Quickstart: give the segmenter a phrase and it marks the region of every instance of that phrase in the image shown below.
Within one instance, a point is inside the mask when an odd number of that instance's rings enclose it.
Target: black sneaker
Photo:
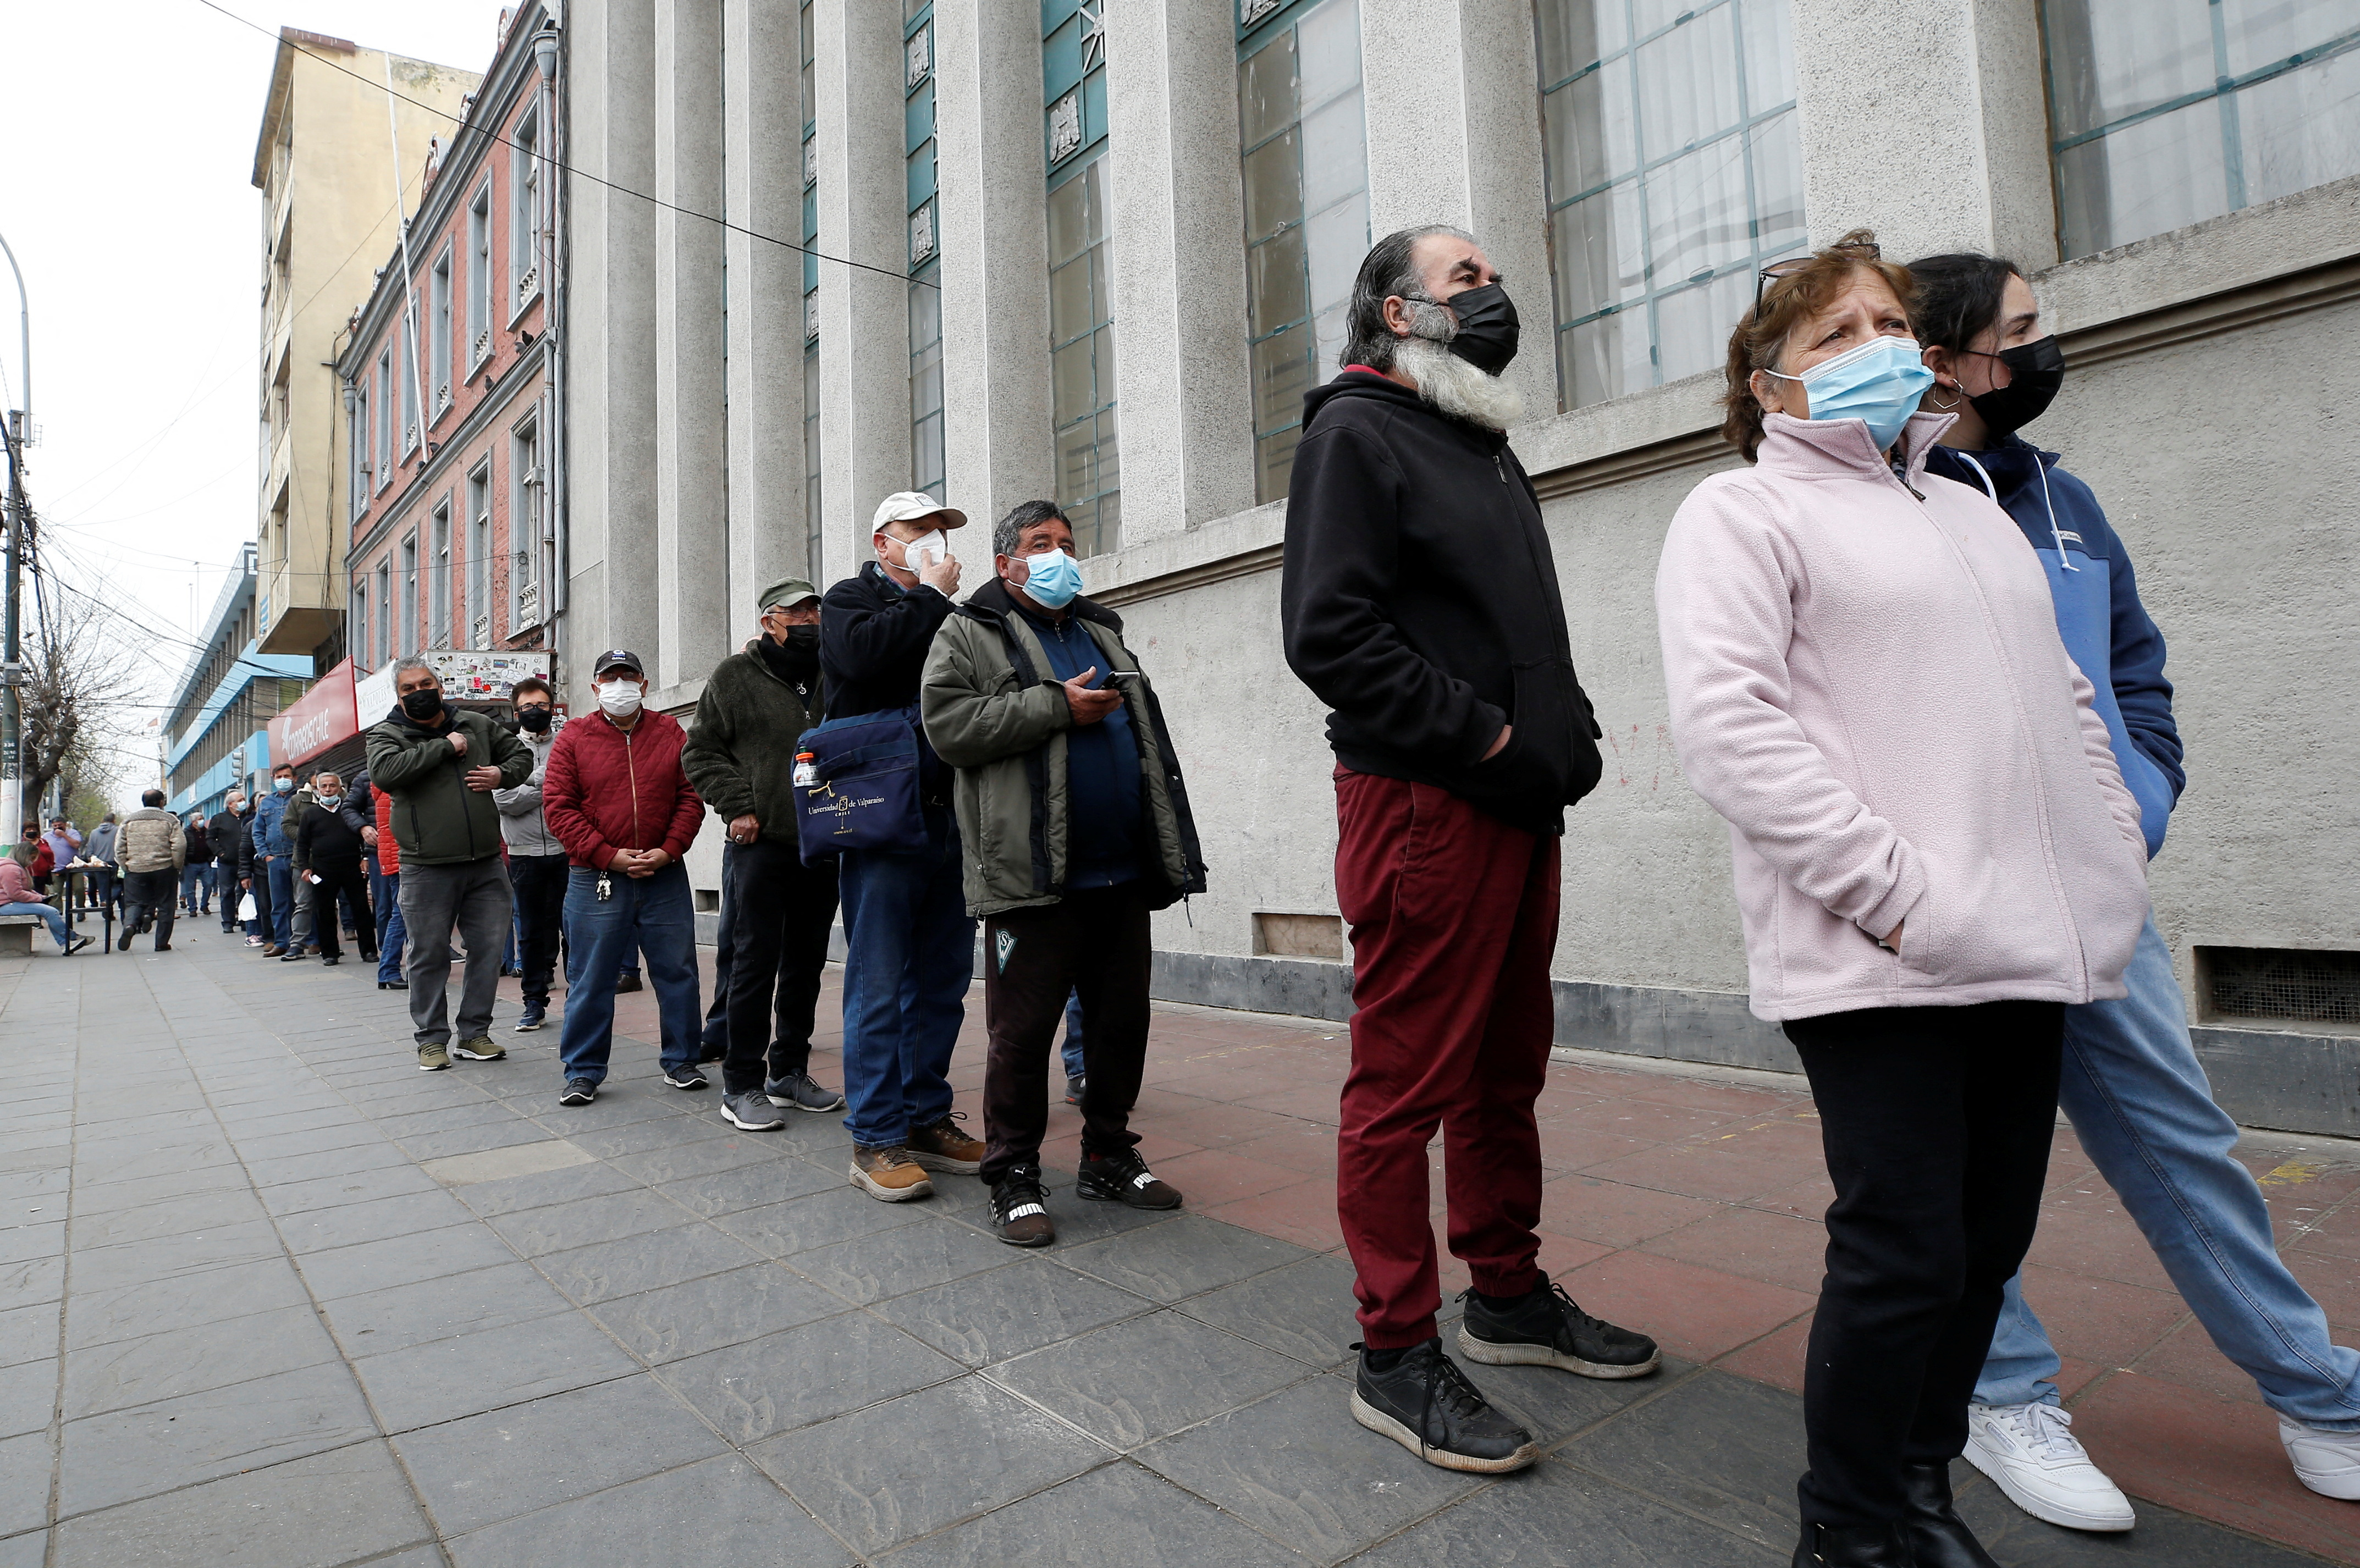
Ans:
[[[844,1108],[847,1102],[841,1094],[820,1085],[806,1073],[791,1073],[783,1077],[766,1081],[763,1091],[775,1105],[804,1112],[825,1113]]]
[[[1082,1105],[1085,1093],[1087,1073],[1069,1076],[1065,1099],[1067,1105],[1078,1107]]]
[[[1086,1200],[1121,1203],[1131,1207],[1153,1210],[1166,1210],[1180,1207],[1185,1200],[1175,1189],[1153,1176],[1134,1147],[1111,1157],[1085,1157],[1078,1165],[1076,1193]]]
[[[615,994],[628,994],[639,992],[645,987],[639,972],[630,971],[620,976],[614,989]]]
[[[1027,1247],[1046,1247],[1055,1240],[1054,1227],[1046,1209],[1046,1195],[1039,1165],[1022,1164],[1011,1167],[992,1192],[991,1220],[1002,1241],[1010,1245]]]
[[[586,1105],[594,1101],[598,1092],[597,1085],[585,1079],[574,1079],[567,1083],[559,1097],[560,1105]]]
[[[1359,1362],[1350,1408],[1356,1421],[1394,1440],[1429,1464],[1463,1472],[1499,1474],[1524,1468],[1539,1458],[1539,1444],[1526,1429],[1491,1406],[1442,1350],[1438,1337],[1409,1349],[1391,1369],[1381,1373],[1371,1370],[1365,1349]]]
[[[543,1028],[546,1020],[546,1004],[526,1003],[517,1023],[513,1027],[513,1032],[534,1032]]]
[[[1459,1335],[1462,1351],[1473,1361],[1491,1365],[1532,1365],[1551,1367],[1596,1379],[1634,1378],[1655,1371],[1661,1360],[1654,1340],[1585,1313],[1562,1288],[1543,1277],[1531,1291],[1502,1307],[1494,1308],[1472,1290],[1460,1293],[1467,1309]]]
[[[708,1085],[708,1079],[695,1065],[668,1070],[664,1075],[665,1082],[673,1088],[685,1091],[702,1090]]]

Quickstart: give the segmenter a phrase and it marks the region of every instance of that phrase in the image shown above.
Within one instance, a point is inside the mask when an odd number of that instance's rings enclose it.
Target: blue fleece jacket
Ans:
[[[1994,450],[1971,453],[1939,446],[1928,459],[1928,471],[1991,494],[2025,532],[2049,579],[2060,635],[2069,653],[2093,687],[2125,780],[2140,805],[2143,830],[2150,857],[2163,845],[2169,817],[2185,784],[2182,746],[2171,709],[2172,687],[2164,673],[2165,640],[2139,600],[2130,557],[2087,485],[2059,466],[2059,454],[2042,451],[2011,433]]]

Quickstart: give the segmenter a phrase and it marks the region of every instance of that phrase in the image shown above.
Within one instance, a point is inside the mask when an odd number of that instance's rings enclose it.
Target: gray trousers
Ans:
[[[409,936],[405,967],[410,1007],[418,1044],[448,1044],[454,1035],[448,1018],[446,995],[451,962],[448,934],[456,923],[467,952],[455,1035],[463,1041],[488,1034],[513,906],[512,889],[502,859],[496,854],[476,861],[452,865],[421,866],[404,860],[397,899]]]

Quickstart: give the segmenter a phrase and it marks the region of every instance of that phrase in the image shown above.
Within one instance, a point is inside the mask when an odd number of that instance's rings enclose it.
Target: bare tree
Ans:
[[[116,614],[97,601],[51,584],[37,595],[36,626],[25,648],[25,682],[20,691],[25,796],[29,812],[56,779],[64,779],[69,796],[94,788],[104,793],[112,770],[105,763],[104,731],[134,691],[137,679],[129,643],[111,624]]]

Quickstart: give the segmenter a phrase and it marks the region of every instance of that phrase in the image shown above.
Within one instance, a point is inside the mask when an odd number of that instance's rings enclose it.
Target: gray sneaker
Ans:
[[[763,1092],[774,1105],[804,1112],[825,1113],[843,1109],[847,1101],[841,1094],[820,1085],[806,1073],[792,1073],[783,1077],[766,1082]]]
[[[766,1094],[750,1091],[725,1094],[721,1108],[723,1116],[741,1130],[778,1130],[785,1125],[784,1117]]]

